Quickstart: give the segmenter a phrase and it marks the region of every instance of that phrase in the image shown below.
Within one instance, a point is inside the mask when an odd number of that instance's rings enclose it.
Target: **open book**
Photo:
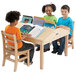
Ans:
[[[21,34],[25,34],[30,32],[34,27],[35,29],[35,26],[27,25],[29,24],[25,24],[20,28]]]
[[[15,26],[18,27],[20,30],[21,31],[21,34],[25,34],[28,33],[32,35],[32,37],[37,38],[41,33],[43,33],[45,29],[42,27],[38,25],[34,25],[30,23],[22,23],[20,22],[20,23],[18,23],[18,25]],[[20,24],[20,25],[19,25]]]
[[[32,37],[37,38],[40,34],[44,32],[45,30],[43,27],[36,25],[34,29],[29,33],[30,35],[31,33]]]

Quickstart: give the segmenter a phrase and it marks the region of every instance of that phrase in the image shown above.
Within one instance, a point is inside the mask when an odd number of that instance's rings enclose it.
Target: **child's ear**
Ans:
[[[53,9],[50,11],[53,12]]]
[[[70,12],[71,11],[67,12],[70,13]]]

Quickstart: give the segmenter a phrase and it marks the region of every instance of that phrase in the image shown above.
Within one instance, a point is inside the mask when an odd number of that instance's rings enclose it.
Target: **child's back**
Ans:
[[[7,27],[6,25],[5,32],[13,35],[14,33],[16,36],[17,41],[18,40],[22,38],[21,37],[20,29],[16,28],[18,27],[8,25]],[[18,42],[20,43],[17,43],[18,47],[18,49],[22,47],[22,42]],[[13,40],[13,38],[8,36],[7,37],[8,39]],[[13,45],[15,45],[13,43],[9,42],[8,43],[8,44]]]

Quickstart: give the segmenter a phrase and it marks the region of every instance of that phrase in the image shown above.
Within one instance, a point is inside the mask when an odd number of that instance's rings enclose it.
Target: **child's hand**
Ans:
[[[56,26],[56,29],[60,27],[58,26]]]
[[[46,20],[45,21],[46,23],[50,23],[55,24],[55,22],[54,21]]]
[[[58,26],[61,28],[64,28],[64,26],[62,25]]]
[[[59,27],[67,30],[71,30],[69,27],[62,25],[59,26]]]
[[[25,35],[29,37],[32,35],[27,33]]]
[[[26,38],[26,35],[23,35],[21,36],[23,40],[24,39]]]

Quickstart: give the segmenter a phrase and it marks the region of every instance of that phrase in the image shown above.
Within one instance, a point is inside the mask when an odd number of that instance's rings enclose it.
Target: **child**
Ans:
[[[48,14],[44,16],[44,19],[47,21],[54,21],[55,25],[57,22],[57,18],[51,13],[54,12],[55,12],[56,8],[57,7],[53,4],[46,4],[48,5],[44,5],[42,8],[42,12]],[[51,50],[50,49],[50,44],[49,43],[45,45],[44,46],[44,52]],[[40,50],[40,46],[38,45],[37,44],[38,49],[37,47],[36,51],[39,51]]]
[[[66,27],[70,29],[70,35],[69,33],[68,39],[70,39],[72,35],[72,31],[71,30],[73,30],[73,22],[71,18],[69,17],[68,16],[68,15],[70,11],[70,7],[67,5],[63,5],[61,8],[61,13],[63,17],[60,17],[58,20],[57,24],[59,27],[64,28]],[[52,45],[53,43],[53,49],[52,53],[57,53],[58,55],[62,55],[63,50],[64,52],[65,42],[65,37],[61,37],[63,38],[60,38],[60,47],[57,43],[57,40],[53,41]]]
[[[5,32],[13,35],[14,33],[16,35],[17,41],[18,51],[24,50],[31,49],[30,52],[30,64],[32,64],[32,61],[34,53],[34,46],[31,44],[25,43],[21,40],[25,39],[26,36],[24,35],[21,39],[21,33],[19,28],[15,27],[17,24],[19,19],[20,13],[17,11],[11,11],[7,13],[6,16],[6,21],[10,23],[7,27],[6,25]],[[8,44],[13,45],[13,43],[9,42],[8,43]],[[13,39],[11,37],[7,37],[9,39]],[[23,55],[21,55],[20,58],[25,56]],[[23,61],[26,63],[27,63],[27,60]],[[29,36],[31,35],[27,34],[25,35]]]
[[[28,23],[29,19],[25,19],[24,23]]]

